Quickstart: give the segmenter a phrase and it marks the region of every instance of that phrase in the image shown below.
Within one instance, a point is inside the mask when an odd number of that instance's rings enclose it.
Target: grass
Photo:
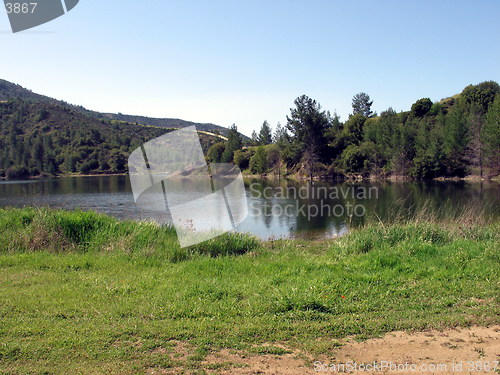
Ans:
[[[257,239],[247,235],[232,233],[223,235],[215,239],[187,248],[181,249],[177,241],[175,229],[169,226],[160,226],[152,222],[119,221],[108,216],[89,211],[69,211],[32,208],[0,210],[0,228],[3,240],[0,244],[0,252],[17,253],[40,251],[60,253],[74,252],[83,253],[111,253],[118,252],[143,259],[173,262],[185,260],[198,254],[213,256],[240,254],[250,251],[261,245]]]
[[[173,229],[148,223],[123,222],[90,212],[71,212],[31,209],[7,209],[0,212],[0,373],[12,374],[121,373],[128,374],[174,369],[179,373],[202,373],[210,367],[202,362],[208,353],[224,348],[260,353],[283,354],[282,343],[315,356],[330,352],[347,334],[363,338],[377,336],[392,330],[410,330],[499,323],[500,224],[497,220],[477,225],[465,217],[447,223],[421,219],[389,224],[373,223],[337,240],[316,242],[283,240],[261,243],[249,236],[229,234],[192,248],[182,249],[178,246]],[[175,352],[178,342],[191,348],[185,358]]]

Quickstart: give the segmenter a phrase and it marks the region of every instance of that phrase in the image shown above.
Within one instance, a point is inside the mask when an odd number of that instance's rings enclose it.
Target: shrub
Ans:
[[[7,169],[5,175],[8,179],[25,178],[29,177],[31,175],[30,174],[29,170],[25,167],[18,166],[14,166]]]
[[[253,154],[251,150],[252,149],[247,149],[243,150],[236,150],[234,154],[234,162],[241,170],[245,170],[249,167],[250,159],[251,158]]]

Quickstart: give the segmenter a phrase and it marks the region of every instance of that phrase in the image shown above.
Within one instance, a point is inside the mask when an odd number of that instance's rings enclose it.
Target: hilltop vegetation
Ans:
[[[464,177],[471,174],[488,177],[498,176],[500,172],[500,88],[497,82],[488,81],[475,85],[469,85],[458,95],[434,103],[427,97],[416,101],[409,111],[397,113],[391,107],[377,116],[371,110],[372,102],[367,94],[361,93],[353,97],[353,112],[345,122],[341,122],[338,116],[322,109],[321,105],[311,98],[304,95],[296,99],[285,127],[278,124],[272,137],[269,124],[265,121],[258,135],[255,131],[252,137],[253,147],[233,152],[236,164],[254,174],[278,173],[285,174],[296,174],[308,178],[385,177],[393,176],[426,179],[445,177]],[[222,155],[224,151],[223,145],[217,144],[209,152],[213,161],[218,161],[217,155]]]

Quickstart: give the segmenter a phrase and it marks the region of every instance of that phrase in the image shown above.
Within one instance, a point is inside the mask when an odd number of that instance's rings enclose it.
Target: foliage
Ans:
[[[280,168],[281,166],[281,152],[279,146],[275,144],[270,144],[265,147],[266,152],[267,156],[267,165],[269,169],[269,170],[274,171]]]
[[[13,100],[0,103],[0,177],[15,178],[24,178],[32,176],[76,173],[87,174],[110,173],[123,173],[127,171],[127,161],[129,154],[143,143],[173,130],[138,125],[129,123],[100,120],[56,104],[36,103],[20,100]],[[200,136],[203,148],[207,150],[216,138],[202,134]]]
[[[208,149],[207,156],[210,162],[219,163],[222,161],[222,156],[224,152],[226,147],[224,143],[222,142],[218,142],[213,145]]]
[[[327,175],[340,177],[354,175],[398,176],[426,179],[445,177],[464,177],[470,174],[493,177],[500,173],[499,139],[500,87],[496,82],[488,81],[465,87],[461,94],[433,103],[428,97],[417,100],[409,111],[397,113],[391,108],[376,116],[371,112],[372,101],[366,93],[359,93],[353,99],[353,114],[343,123],[337,114],[330,115],[317,101],[303,94],[296,99],[284,127],[278,123],[273,135],[270,126],[265,120],[258,133],[254,130],[250,148],[243,149],[244,142],[235,125],[226,131],[227,141],[222,142],[219,138],[199,135],[209,162],[234,162],[242,169],[249,168],[252,173],[262,174],[275,171],[305,175],[311,178]],[[126,171],[128,154],[143,142],[163,134],[169,130],[124,122],[99,119],[56,101],[30,102],[19,99],[0,103],[0,177],[15,178],[73,173],[89,174],[102,173],[122,173]]]
[[[367,117],[373,116],[372,115],[371,107],[373,103],[370,99],[369,95],[363,92],[357,94],[353,97],[352,102],[353,115],[354,115],[358,114]]]
[[[418,100],[412,105],[410,113],[413,117],[421,118],[423,117],[430,111],[433,104],[431,100],[428,98],[424,98]]]
[[[250,162],[250,171],[255,174],[264,174],[267,172],[268,168],[268,163],[266,150],[264,146],[258,146],[256,149],[255,154],[251,157]]]
[[[342,167],[346,173],[363,173],[368,170],[368,166],[370,155],[369,150],[368,143],[364,143],[362,146],[358,145],[352,144],[347,147],[342,154],[341,159]]]
[[[281,147],[282,147],[287,143],[289,143],[289,137],[286,128],[281,125],[281,123],[278,123],[275,130],[275,133],[273,134],[272,141],[274,143]]]
[[[321,105],[311,98],[304,95],[294,100],[295,108],[292,108],[290,116],[287,116],[287,128],[291,134],[291,142],[293,146],[289,151],[291,162],[295,164],[300,163],[308,172],[311,178],[311,171],[313,171],[316,163],[324,161],[327,156],[327,143],[325,134],[330,125],[328,114],[322,110]]]
[[[485,125],[482,130],[482,141],[484,145],[485,157],[492,170],[492,174],[496,174],[500,173],[500,95],[498,95],[490,107],[487,113]]]
[[[271,128],[266,120],[264,122],[259,133],[258,140],[258,144],[261,145],[267,145],[271,143],[272,143],[272,133]]]
[[[221,159],[223,163],[229,163],[233,162],[234,152],[242,148],[242,139],[239,133],[235,124],[233,124],[229,129],[227,137],[228,139],[223,153]]]
[[[242,170],[249,168],[250,158],[252,157],[253,153],[253,149],[248,148],[248,149],[239,150],[235,151],[234,156],[234,163]]]

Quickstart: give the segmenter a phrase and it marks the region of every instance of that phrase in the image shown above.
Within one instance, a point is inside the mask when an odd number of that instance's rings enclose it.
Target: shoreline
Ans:
[[[431,179],[418,179],[405,176],[394,175],[386,177],[375,177],[371,176],[364,178],[347,177],[342,179],[314,177],[312,181],[333,182],[429,182],[433,181],[446,182],[461,182],[459,181],[480,183],[484,182],[491,183],[500,183],[500,175],[489,178],[476,175],[470,175],[463,177],[439,177]],[[9,179],[5,177],[0,177],[0,182],[5,181],[45,180],[52,179],[87,177],[101,177],[124,176],[128,176],[128,173],[96,173],[94,174],[62,174],[49,176],[49,175],[30,176],[25,178],[21,178]],[[309,178],[302,177],[295,174],[277,176],[276,174],[262,174],[264,175],[242,173],[243,178],[248,179],[278,180],[309,181]],[[190,177],[188,176],[179,176],[182,177]]]

